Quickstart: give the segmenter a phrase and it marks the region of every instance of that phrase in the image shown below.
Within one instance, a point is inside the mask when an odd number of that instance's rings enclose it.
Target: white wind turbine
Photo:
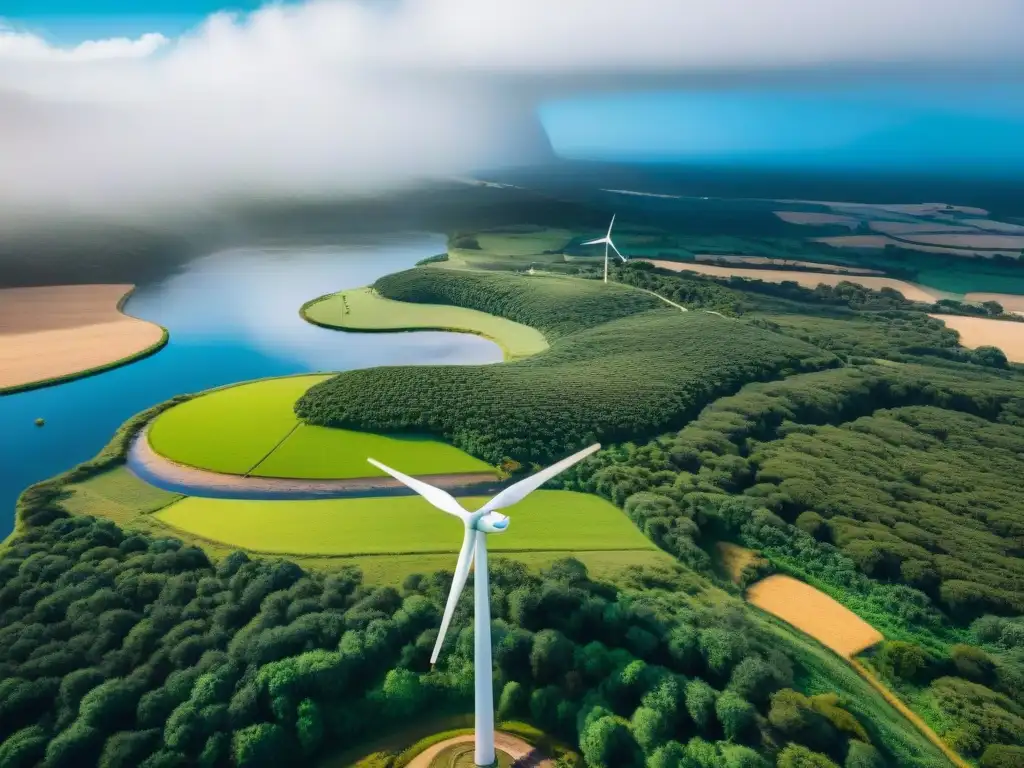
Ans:
[[[475,512],[468,512],[447,492],[390,468],[371,458],[369,462],[409,487],[437,508],[462,520],[465,532],[437,640],[431,656],[431,665],[436,662],[459,598],[463,590],[475,557],[474,607],[475,745],[474,761],[477,766],[489,766],[495,762],[492,653],[486,534],[505,532],[510,518],[495,511],[515,504],[555,476],[601,448],[599,444],[594,444],[504,489]]]
[[[605,237],[582,243],[584,245],[605,244],[604,259],[604,282],[608,283],[608,272],[609,246],[624,263],[627,260],[617,248],[612,240],[611,235],[615,219],[615,215],[613,214],[607,233]]]

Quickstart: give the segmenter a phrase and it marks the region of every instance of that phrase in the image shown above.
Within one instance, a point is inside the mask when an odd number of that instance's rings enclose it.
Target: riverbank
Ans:
[[[63,383],[103,372],[153,354],[166,345],[170,334],[162,326],[126,315],[122,309],[135,288],[131,284],[79,285],[0,289],[0,396]]]
[[[472,333],[495,342],[502,350],[505,361],[517,360],[546,351],[549,345],[543,334],[534,328],[480,311],[454,306],[395,301],[380,296],[370,286],[321,296],[301,306],[300,315],[309,322],[330,329],[369,333],[386,333],[430,330]]]

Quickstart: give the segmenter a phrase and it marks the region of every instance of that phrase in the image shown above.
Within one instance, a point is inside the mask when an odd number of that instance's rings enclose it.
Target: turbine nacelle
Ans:
[[[510,520],[508,516],[495,512],[489,512],[478,519],[474,525],[475,530],[490,534],[496,534],[505,532],[509,526]]]

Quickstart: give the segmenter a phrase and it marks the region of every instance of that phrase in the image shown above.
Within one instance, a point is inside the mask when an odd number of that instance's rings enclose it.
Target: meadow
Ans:
[[[457,553],[462,541],[462,522],[436,509],[417,496],[307,501],[261,501],[211,499],[190,497],[177,502],[157,513],[158,518],[171,526],[206,539],[259,552],[307,555],[378,555],[428,553]],[[538,551],[649,550],[655,547],[616,507],[595,496],[564,491],[541,491],[505,511],[513,518],[507,533],[488,537],[488,549],[497,552]],[[465,497],[460,502],[470,510],[481,507],[487,498]]]
[[[310,386],[331,378],[323,374],[263,380],[215,390],[169,409],[156,418],[149,429],[150,446],[161,456],[185,465],[231,474],[270,477],[314,479],[377,477],[386,474],[366,461],[369,456],[414,475],[488,472],[494,469],[484,462],[435,439],[409,434],[389,436],[302,424],[294,414],[294,404]]]
[[[344,330],[369,332],[376,331],[438,330],[469,332],[489,338],[497,343],[504,351],[507,361],[531,356],[547,349],[548,344],[543,334],[534,328],[480,311],[448,305],[401,302],[383,297],[370,288],[360,288],[328,295],[314,300],[303,307],[302,314],[307,320],[322,326]]]

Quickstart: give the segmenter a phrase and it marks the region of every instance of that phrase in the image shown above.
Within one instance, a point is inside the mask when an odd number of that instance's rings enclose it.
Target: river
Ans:
[[[163,325],[171,332],[168,346],[146,359],[97,375],[52,387],[0,397],[0,539],[12,530],[16,497],[28,485],[59,473],[97,454],[120,424],[136,413],[178,394],[196,392],[215,386],[262,377],[311,372],[347,370],[386,365],[500,362],[502,353],[496,344],[475,335],[439,332],[383,334],[346,333],[317,327],[302,320],[297,311],[306,300],[329,292],[369,284],[382,275],[408,268],[420,259],[444,251],[445,237],[428,233],[374,237],[346,245],[312,248],[237,249],[194,260],[176,273],[152,284],[139,286],[124,309],[128,314]],[[35,427],[34,419],[45,418],[45,427]]]

